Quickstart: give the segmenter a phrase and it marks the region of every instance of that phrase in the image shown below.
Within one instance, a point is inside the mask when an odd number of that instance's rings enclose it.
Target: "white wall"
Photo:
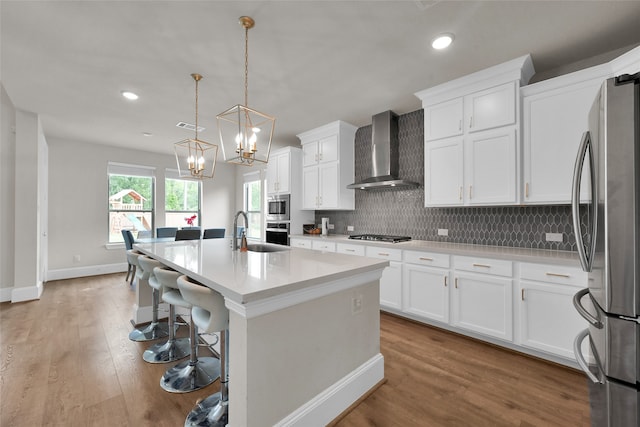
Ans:
[[[14,232],[15,212],[14,208],[15,192],[15,109],[2,84],[0,84],[0,301],[10,300],[10,294],[14,279]]]
[[[176,169],[175,156],[74,141],[67,141],[49,138],[49,218],[48,279],[54,279],[120,271],[126,266],[124,248],[106,249],[108,222],[108,183],[107,166],[109,161],[145,166],[156,167],[156,204],[162,200],[157,194],[164,194],[164,172],[166,168]],[[224,164],[219,158],[214,178],[203,182],[202,228],[223,226],[230,231],[235,203],[235,174],[232,167]],[[162,226],[164,219],[161,208],[156,216],[156,226]]]

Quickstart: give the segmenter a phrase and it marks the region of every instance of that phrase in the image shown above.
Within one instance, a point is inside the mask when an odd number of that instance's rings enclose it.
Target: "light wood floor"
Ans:
[[[135,294],[124,281],[124,273],[46,283],[42,298],[38,301],[0,304],[0,426],[182,426],[186,415],[196,400],[218,391],[218,382],[200,391],[186,394],[170,394],[160,388],[159,380],[168,365],[145,363],[140,356],[149,344],[129,341],[131,311]],[[437,329],[383,314],[381,318],[381,351],[385,358],[385,374],[388,381],[335,424],[339,427],[372,426],[589,426],[589,415],[586,378],[579,372],[523,356]]]

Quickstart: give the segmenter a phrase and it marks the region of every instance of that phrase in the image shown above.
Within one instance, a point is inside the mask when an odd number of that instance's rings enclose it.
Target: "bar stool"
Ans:
[[[153,268],[163,265],[158,261],[140,253],[137,258],[137,262],[138,268],[136,274],[138,281],[138,286],[141,286],[141,283],[147,282],[152,288],[152,320],[150,324],[143,329],[135,329],[129,333],[129,339],[139,342],[149,341],[169,336],[168,329],[168,322],[158,322],[159,285],[153,272]]]
[[[169,304],[168,330],[169,334],[168,340],[164,343],[159,343],[152,346],[144,352],[143,359],[150,363],[163,363],[172,362],[184,358],[190,354],[190,342],[189,338],[175,338],[175,305],[190,309],[192,305],[183,299],[177,284],[177,278],[182,274],[163,265],[164,266],[153,268],[154,275],[161,288],[160,292],[162,300]]]
[[[213,357],[198,357],[198,326],[203,323],[194,319],[200,318],[202,309],[194,305],[192,300],[188,300],[184,294],[183,287],[185,283],[208,289],[202,285],[192,283],[187,276],[183,275],[177,278],[177,284],[185,301],[192,304],[191,313],[190,331],[191,349],[191,356],[189,361],[181,362],[166,371],[160,381],[161,387],[166,391],[176,393],[184,393],[194,391],[204,387],[214,382],[220,375],[220,360]],[[208,328],[204,328],[204,333],[210,333],[218,330]],[[226,310],[223,302],[222,307]]]
[[[134,279],[137,274],[137,266],[138,266],[137,262],[138,256],[142,254],[132,249],[126,251],[126,256],[128,264],[128,270],[126,280],[129,281],[130,286],[133,286]],[[128,280],[130,276],[130,281]]]
[[[225,307],[224,298],[221,294],[205,286],[191,282],[186,276],[181,276],[177,282],[184,299],[192,304],[192,322],[199,328],[207,332],[221,331],[220,344],[221,387],[220,392],[216,393],[197,403],[185,420],[185,426],[226,426],[228,422],[228,340],[229,310]]]

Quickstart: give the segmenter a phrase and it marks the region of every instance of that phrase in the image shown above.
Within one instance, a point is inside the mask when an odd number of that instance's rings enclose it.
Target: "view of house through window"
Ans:
[[[147,236],[151,238],[154,225],[154,213],[153,190],[154,182],[152,176],[141,176],[113,174],[109,173],[109,243],[123,242],[121,230],[125,229],[131,230],[136,238]]]
[[[251,238],[260,239],[262,232],[262,225],[263,221],[262,216],[262,184],[258,174],[246,174],[251,176],[255,175],[255,180],[247,180],[252,179],[245,176],[244,189],[244,209],[247,214],[249,224],[246,234],[247,238]]]
[[[200,226],[200,199],[201,189],[199,181],[184,180],[171,178],[165,178],[165,226],[170,227],[176,227],[180,228],[191,225],[196,226]],[[188,224],[188,219],[192,219],[192,224]]]

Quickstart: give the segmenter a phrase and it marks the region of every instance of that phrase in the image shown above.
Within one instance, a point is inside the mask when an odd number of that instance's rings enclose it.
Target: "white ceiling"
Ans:
[[[640,1],[172,1],[0,1],[1,62],[0,79],[16,108],[40,114],[46,136],[170,153],[175,142],[193,134],[175,126],[178,121],[195,122],[194,83],[189,74],[196,72],[205,75],[199,86],[199,124],[207,129],[198,136],[209,142],[218,142],[215,115],[243,101],[244,31],[237,18],[249,14],[257,23],[249,33],[249,106],[277,117],[274,141],[279,145],[295,145],[299,133],[341,118],[357,126],[369,125],[373,114],[390,109],[402,114],[422,108],[415,92],[529,53],[539,74],[615,50],[626,50],[640,43]],[[440,32],[454,32],[455,42],[447,51],[432,51],[428,42]],[[119,96],[122,90],[135,91],[141,98],[134,103]]]

